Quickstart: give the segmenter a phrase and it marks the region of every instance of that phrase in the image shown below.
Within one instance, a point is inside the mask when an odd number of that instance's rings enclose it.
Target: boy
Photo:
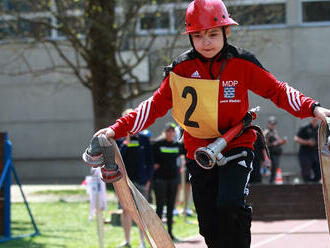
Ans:
[[[166,114],[169,109],[173,108],[173,116],[184,130],[184,144],[187,151],[187,167],[191,176],[193,196],[199,222],[199,229],[208,247],[244,248],[250,247],[251,237],[250,229],[251,223],[251,210],[245,203],[245,197],[248,193],[247,184],[251,170],[251,163],[253,159],[253,144],[256,138],[254,130],[248,130],[228,144],[223,152],[226,157],[247,150],[247,157],[234,160],[221,167],[216,166],[209,170],[202,169],[194,160],[194,151],[199,147],[205,147],[232,127],[241,122],[249,108],[248,97],[248,90],[271,100],[279,107],[298,117],[302,118],[314,116],[325,121],[325,116],[330,116],[330,110],[323,108],[314,100],[305,96],[285,83],[277,81],[259,62],[252,54],[228,44],[227,37],[230,33],[230,26],[239,24],[229,17],[226,7],[221,0],[194,0],[188,7],[186,13],[186,33],[191,41],[192,49],[179,56],[172,64],[165,69],[165,77],[160,87],[150,98],[143,102],[132,112],[117,120],[115,124],[107,128],[99,130],[94,136],[104,134],[108,137],[117,138],[136,133],[148,127],[158,118]]]

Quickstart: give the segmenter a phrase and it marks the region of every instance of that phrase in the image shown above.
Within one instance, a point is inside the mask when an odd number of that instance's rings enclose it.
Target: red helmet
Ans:
[[[216,27],[232,25],[238,25],[238,23],[231,18],[229,16],[227,9],[222,0],[195,0],[190,3],[186,11],[186,17],[185,21],[186,29],[185,35],[186,34]]]

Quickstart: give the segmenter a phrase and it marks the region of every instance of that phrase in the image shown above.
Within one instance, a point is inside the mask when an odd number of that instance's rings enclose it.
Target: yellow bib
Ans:
[[[172,93],[173,110],[172,115],[179,125],[192,136],[198,138],[214,138],[222,136],[218,129],[218,108],[219,80],[210,80],[190,78],[181,77],[173,72],[170,72],[170,85]]]

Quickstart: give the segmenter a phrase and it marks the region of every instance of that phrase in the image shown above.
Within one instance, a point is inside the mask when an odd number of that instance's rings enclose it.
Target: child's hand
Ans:
[[[316,118],[325,122],[326,122],[325,116],[326,117],[330,117],[330,111],[329,109],[317,106],[316,108],[315,108],[313,113]]]
[[[98,136],[102,134],[103,134],[108,138],[114,138],[115,136],[115,132],[109,127],[110,128],[105,128],[101,129],[94,134],[93,137]]]

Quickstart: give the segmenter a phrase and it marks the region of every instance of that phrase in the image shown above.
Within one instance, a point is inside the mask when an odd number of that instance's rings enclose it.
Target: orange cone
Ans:
[[[275,184],[283,184],[283,181],[281,168],[278,168],[276,171]]]

